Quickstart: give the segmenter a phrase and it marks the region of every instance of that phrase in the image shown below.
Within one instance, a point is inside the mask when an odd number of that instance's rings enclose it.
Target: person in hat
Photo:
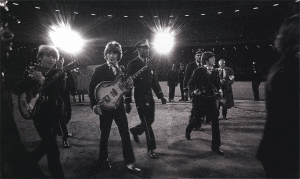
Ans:
[[[157,98],[161,100],[162,104],[166,104],[166,100],[160,86],[156,76],[150,66],[149,53],[150,46],[149,45],[148,40],[142,40],[134,46],[138,52],[138,57],[130,61],[127,66],[126,75],[128,77],[133,75],[146,65],[147,67],[145,71],[135,78],[133,82],[134,88],[134,97],[137,109],[141,122],[141,123],[134,127],[130,129],[130,131],[134,138],[135,142],[139,143],[138,135],[141,135],[144,131],[146,135],[148,152],[152,159],[157,159],[160,157],[154,153],[155,148],[156,150],[156,145],[154,133],[151,126],[154,121],[155,115],[155,105],[152,90],[156,93]],[[131,109],[132,95],[131,93],[127,94],[125,100],[126,106],[126,111],[129,113]]]
[[[14,118],[13,111],[14,106],[13,102],[12,93],[19,95],[21,94],[42,82],[42,75],[39,71],[32,70],[27,73],[25,71],[18,71],[15,65],[10,61],[12,61],[9,57],[12,48],[14,33],[10,29],[10,27],[13,23],[17,25],[19,21],[12,15],[11,15],[7,6],[7,1],[0,0],[1,24],[0,33],[1,41],[1,85],[0,83],[1,91],[1,131],[1,178],[42,178],[46,177],[42,170],[39,167],[37,163],[32,160],[31,153],[26,149],[21,140],[21,137]]]
[[[201,59],[201,57],[202,53],[203,53],[201,49],[198,49],[195,53],[195,61],[192,62],[187,65],[185,69],[185,74],[183,84],[184,97],[185,101],[188,101],[188,90],[187,83],[188,83],[193,72],[196,69],[203,66]],[[202,119],[196,123],[194,130],[197,131],[203,131],[202,127],[201,129],[202,123]],[[193,113],[194,109],[192,107],[191,112],[191,114],[189,118],[189,121],[193,120]],[[204,117],[205,116],[201,117],[204,118]]]
[[[201,57],[202,61],[206,63],[205,67],[201,67],[196,69],[193,73],[189,82],[188,83],[188,88],[190,92],[193,96],[192,98],[194,118],[190,120],[186,130],[185,136],[187,140],[191,140],[191,134],[192,130],[202,116],[205,115],[212,123],[212,140],[211,147],[212,151],[222,155],[225,153],[220,150],[221,143],[219,125],[217,103],[217,93],[222,95],[222,91],[218,75],[218,70],[213,68],[215,61],[215,55],[211,52],[204,52]]]
[[[99,116],[101,136],[100,138],[99,157],[98,161],[100,165],[100,171],[110,170],[111,166],[108,157],[108,141],[111,127],[113,119],[118,127],[122,142],[123,157],[125,161],[126,169],[132,172],[138,173],[142,170],[134,166],[135,159],[130,139],[130,137],[127,118],[124,107],[123,98],[121,99],[121,103],[118,109],[110,111],[101,108],[98,104],[94,95],[95,87],[100,83],[104,81],[115,81],[117,77],[125,72],[124,66],[119,66],[118,62],[122,59],[122,54],[123,56],[121,45],[115,41],[110,41],[106,46],[104,52],[104,57],[107,62],[95,68],[94,72],[93,72],[89,86],[89,91],[90,105],[95,114]]]

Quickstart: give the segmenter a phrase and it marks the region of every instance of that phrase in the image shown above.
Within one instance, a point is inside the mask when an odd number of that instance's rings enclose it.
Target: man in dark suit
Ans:
[[[254,96],[254,100],[258,101],[260,100],[259,93],[259,86],[262,81],[262,74],[261,67],[258,62],[253,62],[252,65],[252,88]]]
[[[104,53],[104,57],[107,61],[107,62],[95,68],[89,86],[89,93],[90,103],[91,107],[96,115],[99,115],[101,136],[100,139],[99,157],[98,161],[100,165],[100,170],[102,171],[109,170],[111,167],[110,163],[108,159],[108,140],[113,119],[118,127],[118,128],[122,141],[123,158],[124,158],[127,169],[133,172],[139,172],[142,170],[134,166],[135,159],[130,139],[127,118],[124,107],[123,99],[122,95],[119,107],[111,111],[109,110],[103,109],[98,105],[97,98],[94,94],[95,89],[100,82],[107,81],[115,81],[117,77],[125,71],[123,66],[119,67],[118,62],[122,57],[122,50],[121,46],[118,42],[112,41],[107,44]]]
[[[188,90],[187,83],[188,83],[193,72],[196,69],[203,66],[202,64],[201,57],[201,56],[203,53],[201,49],[198,49],[195,54],[195,61],[192,62],[187,65],[185,71],[185,75],[183,85],[184,94],[184,98],[187,102],[188,100]],[[196,125],[194,130],[204,131],[201,128],[202,124],[202,120],[198,121]],[[192,120],[193,116],[193,109],[192,107],[191,114],[189,120]],[[190,97],[191,99],[191,96]]]
[[[186,133],[185,135],[188,140],[192,139],[190,135],[194,127],[199,119],[204,115],[212,122],[212,140],[211,147],[212,151],[222,155],[225,153],[219,149],[221,142],[220,138],[219,123],[218,117],[217,100],[216,92],[219,92],[220,95],[222,95],[222,91],[220,86],[218,85],[219,83],[218,71],[213,69],[214,68],[209,69],[208,67],[212,67],[215,62],[215,55],[211,52],[204,52],[202,56],[202,60],[210,64],[205,67],[201,67],[195,70],[194,71],[188,84],[188,88],[190,92],[193,96],[192,100],[194,112],[194,117],[190,120],[188,125],[186,129]]]
[[[185,73],[185,67],[183,63],[180,63],[180,70],[178,76],[178,80],[180,84],[181,98],[179,101],[183,101],[185,100],[184,97],[183,85]]]
[[[173,101],[174,99],[175,93],[175,89],[178,84],[178,75],[176,67],[175,63],[174,65],[173,63],[172,68],[168,73],[168,79],[167,84],[169,88],[169,102]]]
[[[131,132],[134,138],[135,142],[139,143],[138,135],[141,135],[144,131],[146,135],[148,152],[152,159],[157,159],[160,157],[154,153],[156,146],[155,137],[151,126],[154,121],[155,115],[155,103],[153,98],[152,89],[160,100],[161,99],[162,104],[166,104],[166,100],[164,96],[155,74],[148,64],[150,64],[149,57],[149,49],[150,47],[147,39],[139,42],[135,45],[135,49],[136,47],[138,52],[138,57],[128,63],[127,69],[126,76],[132,76],[146,65],[148,66],[145,71],[142,72],[138,77],[134,79],[134,97],[137,109],[141,122],[140,124],[130,129]],[[126,95],[125,102],[127,105],[125,106],[128,113],[131,109],[130,103],[132,102],[132,98],[131,93]]]
[[[35,70],[28,74],[19,76],[19,73],[23,74],[23,71],[16,70],[16,68],[9,57],[12,50],[12,48],[14,33],[10,29],[11,24],[18,25],[18,20],[11,15],[5,1],[1,0],[0,2],[1,22],[0,36],[1,48],[1,79],[0,83],[1,91],[1,110],[0,114],[1,126],[1,178],[45,178],[45,175],[36,162],[33,161],[30,153],[23,144],[21,138],[17,125],[14,119],[14,106],[12,94],[19,95],[26,91],[28,91],[40,82],[42,82],[42,73]]]
[[[67,138],[72,136],[72,134],[68,132],[68,130],[67,125],[71,118],[72,109],[71,108],[71,104],[70,93],[73,97],[73,101],[76,100],[77,89],[74,78],[70,70],[63,69],[64,59],[62,56],[57,62],[57,68],[64,70],[65,74],[66,84],[65,90],[63,96],[62,95],[64,102],[64,113],[62,119],[60,120],[60,124],[59,129],[60,127],[61,131],[57,132],[62,135],[63,139],[63,147],[65,148],[69,148],[70,146],[68,141]]]
[[[224,59],[220,59],[218,65],[219,63],[219,69],[218,67],[220,81],[221,83],[223,94],[222,98],[218,107],[218,111],[219,110],[221,105],[222,107],[222,111],[223,119],[228,120],[227,115],[227,110],[234,106],[234,101],[232,89],[232,85],[234,82],[234,73],[232,69],[228,67],[226,67],[226,63]]]

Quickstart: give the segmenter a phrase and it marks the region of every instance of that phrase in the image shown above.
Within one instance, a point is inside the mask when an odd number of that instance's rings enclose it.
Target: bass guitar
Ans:
[[[134,81],[132,80],[134,79],[144,71],[146,70],[148,66],[144,66],[144,67],[140,69],[140,70],[130,77],[129,77],[125,80],[124,81],[124,76],[123,74],[119,75],[115,81],[106,81],[99,83],[96,87],[94,91],[94,95],[96,100],[101,108],[110,111],[117,109],[120,105],[120,102],[123,95],[127,93],[133,88],[129,84]]]
[[[62,70],[61,70],[46,80],[42,85],[34,87],[30,90],[25,92],[18,96],[18,108],[21,115],[24,119],[32,119],[38,112],[40,108],[41,104],[42,104],[47,100],[45,96],[42,95],[42,92],[51,84],[57,80],[60,76],[65,74],[66,73]],[[70,70],[78,66],[78,64],[74,61],[64,67],[64,70]]]

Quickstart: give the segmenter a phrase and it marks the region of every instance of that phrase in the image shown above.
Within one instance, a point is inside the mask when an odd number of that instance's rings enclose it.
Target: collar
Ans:
[[[199,62],[195,61],[198,67],[200,65],[201,66]]]
[[[117,61],[115,65],[118,69],[119,67],[118,62]],[[107,63],[110,68],[112,65],[112,63],[111,65],[108,61]]]

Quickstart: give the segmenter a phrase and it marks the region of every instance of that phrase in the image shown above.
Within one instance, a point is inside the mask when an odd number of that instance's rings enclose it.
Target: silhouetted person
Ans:
[[[178,84],[178,75],[176,67],[175,63],[174,65],[173,63],[172,68],[168,73],[168,79],[167,84],[169,88],[169,102],[173,101],[174,99],[175,93],[175,89]]]
[[[262,73],[260,65],[256,62],[253,62],[252,65],[252,88],[254,96],[254,100],[258,101],[259,99],[260,101],[259,92],[259,86],[262,81]]]
[[[39,83],[43,81],[41,72],[33,70],[28,73],[22,73],[25,71],[18,71],[9,58],[9,54],[12,50],[12,44],[14,33],[9,28],[10,25],[18,23],[18,20],[11,15],[6,5],[6,1],[0,0],[1,24],[0,34],[1,50],[1,81],[0,85],[1,89],[1,113],[0,111],[1,126],[1,178],[42,178],[46,177],[43,172],[38,166],[37,162],[33,160],[29,151],[27,151],[21,140],[21,137],[15,121],[13,113],[14,105],[12,97],[12,93],[19,95],[30,90]]]
[[[180,67],[178,76],[178,80],[180,85],[181,99],[178,101],[185,101],[184,96],[183,84],[184,80],[185,72],[185,67],[183,63],[180,63]]]
[[[265,127],[263,135],[257,154],[257,156],[263,165],[267,178],[299,178],[299,59],[299,13],[285,20],[281,26],[274,42],[274,46],[280,54],[280,58],[278,62],[275,63],[269,71],[266,84],[266,104],[267,114]]]

